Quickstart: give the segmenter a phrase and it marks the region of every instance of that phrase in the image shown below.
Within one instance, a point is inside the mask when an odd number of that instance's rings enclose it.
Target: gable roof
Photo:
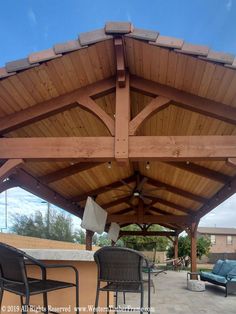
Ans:
[[[109,121],[113,121],[115,113],[115,86],[116,62],[113,38],[121,36],[124,43],[126,68],[130,70],[131,86],[130,98],[132,119],[156,97],[151,91],[144,93],[137,89],[137,83],[144,79],[147,87],[159,85],[166,90],[188,93],[186,95],[199,97],[203,106],[209,102],[213,111],[220,107],[229,115],[219,121],[214,114],[206,115],[197,106],[190,108],[177,101],[172,100],[166,108],[159,112],[155,112],[138,130],[137,134],[143,136],[171,136],[235,135],[236,105],[236,74],[233,57],[226,54],[217,54],[205,47],[186,44],[183,40],[162,36],[157,32],[136,29],[129,23],[108,23],[102,30],[81,34],[78,40],[56,45],[49,50],[31,54],[28,58],[8,63],[0,72],[2,76],[0,83],[0,135],[7,138],[54,137],[110,137]],[[150,161],[149,170],[145,161],[131,162],[122,167],[113,159],[111,166],[101,160],[95,163],[63,160],[50,161],[28,160],[24,163],[23,170],[33,178],[32,187],[20,185],[34,193],[43,194],[39,188],[34,188],[40,184],[48,188],[53,196],[51,202],[57,203],[61,196],[71,204],[66,209],[76,208],[80,216],[79,208],[83,208],[87,195],[97,196],[97,202],[106,208],[109,213],[126,215],[135,211],[123,195],[129,193],[140,179],[148,178],[144,185],[145,189],[157,189],[152,192],[157,202],[147,209],[150,215],[169,215],[180,216],[203,215],[206,208],[210,209],[220,203],[222,189],[228,190],[227,195],[234,193],[236,169],[223,160],[185,160],[176,162],[161,160]],[[93,93],[92,101],[98,112],[104,109],[108,123],[105,125],[76,101],[72,96],[84,89]],[[32,119],[26,123],[18,123],[17,127],[3,128],[6,124],[19,114],[33,110],[36,105],[38,109],[56,107],[52,114],[46,113],[39,118]],[[58,110],[57,105],[69,95],[75,101]],[[99,88],[95,89],[97,83],[106,85],[109,92],[104,94]],[[21,173],[22,181],[26,182],[30,178]],[[180,225],[167,225],[178,230]],[[11,175],[12,183],[16,182],[16,176]]]

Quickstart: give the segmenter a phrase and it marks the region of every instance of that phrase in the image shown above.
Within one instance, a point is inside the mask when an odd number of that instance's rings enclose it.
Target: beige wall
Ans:
[[[79,271],[79,280],[80,306],[94,305],[97,280],[97,267],[95,262],[65,261],[45,261],[46,263],[61,264],[70,264],[75,266]],[[33,248],[35,249],[40,248],[45,249],[49,248],[60,249],[85,249],[84,245],[70,243],[29,237],[20,236],[13,234],[4,234],[0,233],[0,241],[19,248]],[[75,288],[69,288],[67,289],[60,290],[48,293],[49,305],[58,307],[62,306],[63,307],[71,305],[73,309],[75,305]],[[72,270],[66,268],[62,270],[50,269],[48,278],[51,279],[74,282],[74,275]],[[3,300],[3,306],[20,306],[20,301],[18,296],[5,292]],[[28,275],[34,277],[39,278],[40,272],[38,268],[33,266],[27,266]],[[33,296],[30,301],[30,304],[38,305],[42,306],[42,295],[38,296]],[[105,306],[105,293],[100,293],[101,296],[99,306]],[[22,313],[19,311],[11,311],[11,309],[5,313]],[[81,311],[81,313],[89,314],[92,311]],[[69,313],[75,313],[73,310]]]
[[[72,249],[85,250],[85,245],[80,244],[76,243],[67,242],[51,240],[32,237],[21,236],[14,234],[4,233],[0,233],[0,242],[3,242],[15,247],[19,248],[38,249],[38,248],[45,249]],[[94,246],[92,250],[95,250],[99,248]]]

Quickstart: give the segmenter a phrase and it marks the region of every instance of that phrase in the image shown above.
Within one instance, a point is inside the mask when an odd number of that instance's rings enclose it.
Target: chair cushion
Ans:
[[[214,266],[212,272],[214,274],[218,274],[222,266],[224,261],[220,259],[220,260],[217,261]]]
[[[227,281],[227,279],[223,276],[218,275],[214,274],[211,272],[201,272],[200,276],[202,280],[203,279],[207,280],[207,279],[215,281],[221,283],[225,284]]]
[[[220,270],[217,275],[223,276],[227,276],[227,275],[234,267],[235,265],[236,267],[236,261],[232,260],[225,260],[223,263],[222,268],[221,266]]]
[[[236,265],[227,275],[228,278],[234,278],[236,281]]]

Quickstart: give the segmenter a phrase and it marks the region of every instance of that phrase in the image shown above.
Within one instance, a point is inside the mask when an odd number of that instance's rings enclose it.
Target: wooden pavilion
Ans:
[[[103,29],[81,34],[78,39],[55,45],[52,49],[30,54],[27,58],[7,63],[0,71],[0,192],[13,187],[19,186],[81,218],[86,198],[91,195],[108,213],[108,223],[116,222],[123,226],[136,223],[141,227],[135,235],[163,235],[175,237],[175,254],[177,255],[177,235],[185,229],[191,234],[192,254],[192,271],[196,270],[196,230],[199,219],[236,192],[236,58],[229,54],[212,51],[208,47],[190,44],[180,39],[164,36],[155,31],[137,29],[130,23],[108,22]],[[165,226],[166,231],[155,233],[147,230],[152,223]],[[87,231],[87,248],[93,234]],[[122,230],[121,235],[128,234]]]

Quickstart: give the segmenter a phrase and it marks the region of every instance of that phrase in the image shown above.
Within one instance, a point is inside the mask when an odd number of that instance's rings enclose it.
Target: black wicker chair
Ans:
[[[76,306],[77,310],[76,313],[79,313],[79,290],[78,283],[79,279],[78,275],[78,271],[74,266],[61,264],[55,265],[54,264],[46,265],[30,256],[24,252],[6,244],[0,242],[0,309],[1,307],[4,290],[19,295],[20,297],[22,309],[22,314],[26,314],[28,312],[28,308],[31,295],[43,294],[43,304],[45,312],[43,313],[56,313],[54,312],[50,312],[48,308],[47,293],[56,290],[72,287],[76,287]],[[73,269],[75,273],[75,283],[70,283],[52,280],[47,279],[47,268],[60,268],[62,267],[68,267]],[[27,277],[26,265],[35,265],[41,268],[42,279],[32,278]]]
[[[142,254],[136,251],[130,249],[114,247],[104,247],[95,252],[94,257],[96,263],[98,267],[98,275],[97,290],[95,304],[95,309],[94,313],[97,313],[97,309],[98,305],[100,291],[107,291],[107,313],[109,313],[109,292],[115,292],[115,300],[116,298],[115,306],[117,309],[117,301],[119,292],[128,293],[140,293],[141,297],[140,304],[140,313],[143,313],[144,301],[144,285],[145,281],[142,276],[143,261],[148,269],[148,313],[150,313],[150,268],[148,262]]]

